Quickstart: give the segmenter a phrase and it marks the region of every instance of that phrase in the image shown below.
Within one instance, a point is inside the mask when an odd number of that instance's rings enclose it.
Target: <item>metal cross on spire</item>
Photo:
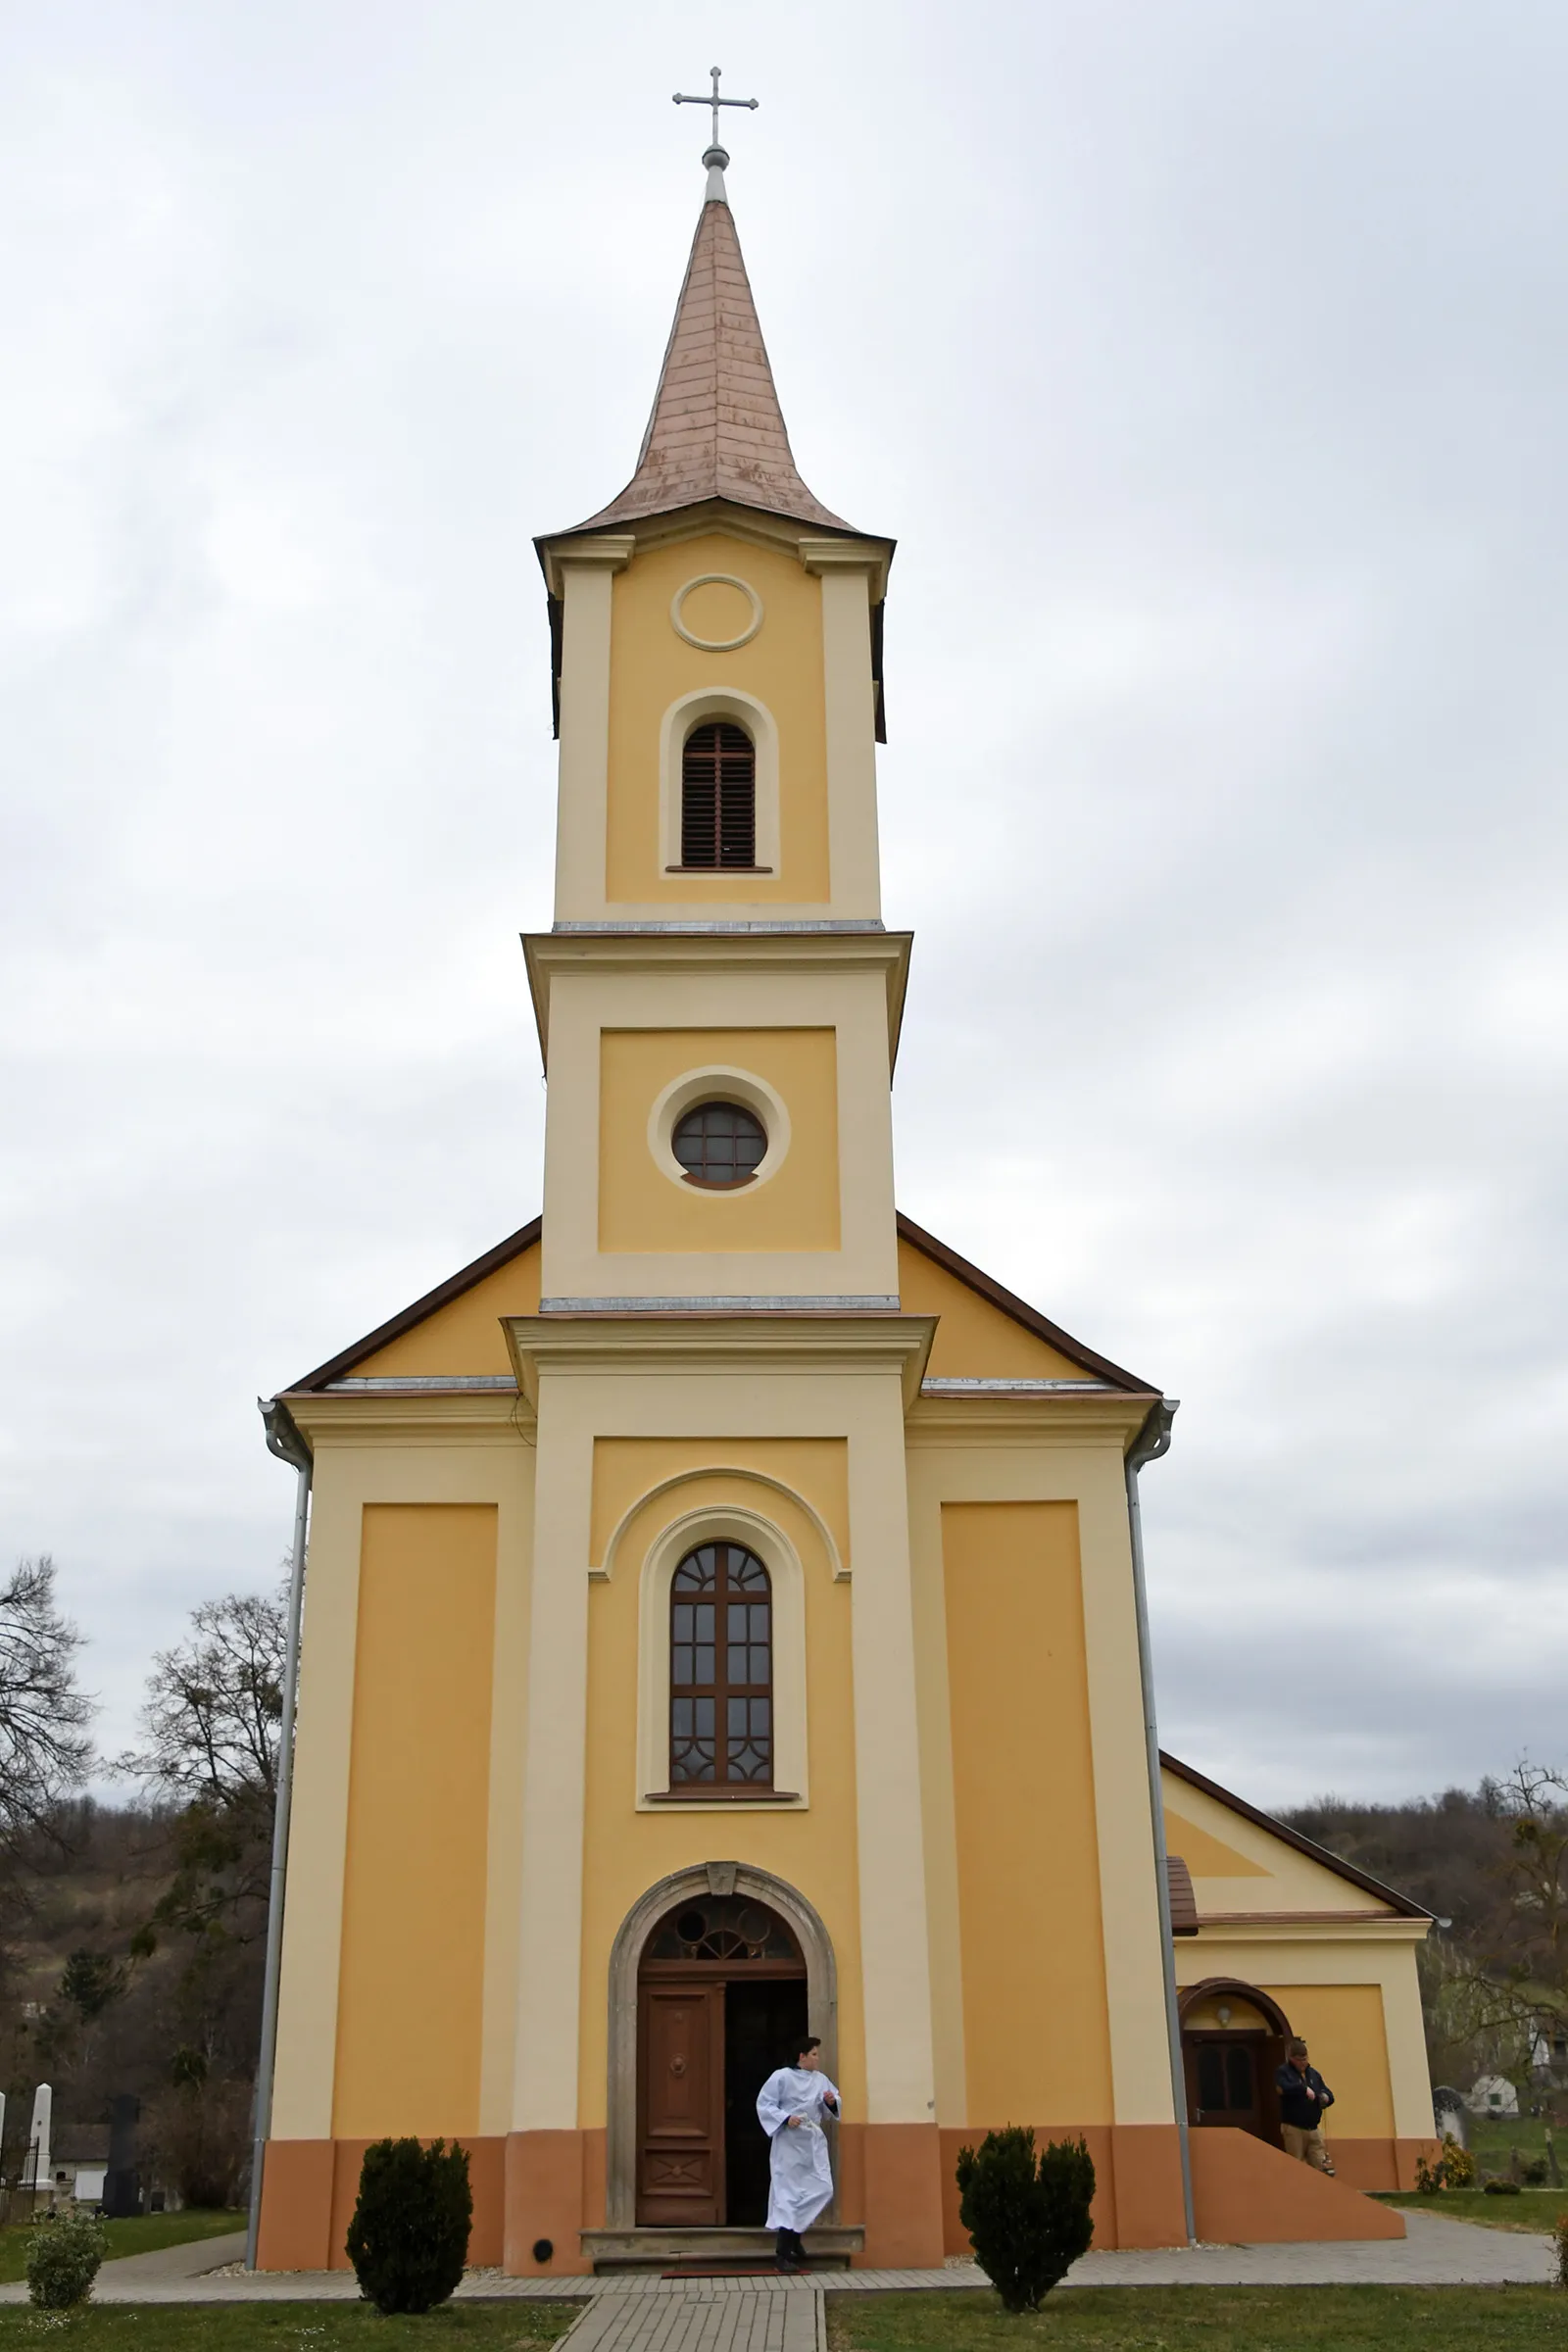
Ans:
[[[720,69],[716,66],[710,69],[711,94],[707,96],[674,93],[674,104],[696,104],[710,107],[712,120],[710,148],[702,160],[711,168],[715,163],[720,171],[730,161],[719,140],[719,110],[723,107],[740,108],[756,112],[760,102],[755,98],[743,100],[719,95]]]

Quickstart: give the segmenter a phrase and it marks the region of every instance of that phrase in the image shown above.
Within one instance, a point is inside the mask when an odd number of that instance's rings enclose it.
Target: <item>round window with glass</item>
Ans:
[[[731,1189],[751,1183],[768,1149],[766,1130],[753,1111],[734,1102],[710,1101],[693,1106],[678,1119],[671,1137],[671,1149],[687,1182],[708,1189]]]

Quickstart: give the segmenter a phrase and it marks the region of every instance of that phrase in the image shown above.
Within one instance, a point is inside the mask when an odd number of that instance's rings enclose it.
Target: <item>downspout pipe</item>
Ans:
[[[1146,1464],[1161,1457],[1169,1448],[1177,1399],[1161,1399],[1152,1409],[1124,1460],[1152,1824],[1152,1829],[1164,1995],[1173,2106],[1177,2125],[1186,2231],[1189,2244],[1197,2243],[1189,2128],[1176,1978],[1157,1728],[1139,1493],[1139,1473]]]
[[[295,1469],[297,1477],[270,1886],[261,2032],[254,2107],[253,2150],[245,2262],[248,2271],[256,2268],[266,2143],[270,2135],[276,2044],[285,1883],[293,1771],[294,1728],[313,1460],[309,1446],[282,1402],[259,1399],[269,1450]]]

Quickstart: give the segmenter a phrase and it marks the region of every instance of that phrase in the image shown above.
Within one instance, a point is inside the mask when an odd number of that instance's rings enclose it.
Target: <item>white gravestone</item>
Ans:
[[[45,2083],[37,2085],[33,2105],[26,2167],[26,2178],[34,2187],[47,2188],[51,2180],[52,2086]]]

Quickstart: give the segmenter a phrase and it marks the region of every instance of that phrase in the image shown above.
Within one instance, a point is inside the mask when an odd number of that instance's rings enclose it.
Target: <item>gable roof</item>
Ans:
[[[731,211],[717,173],[700,215],[652,410],[633,478],[614,500],[573,530],[598,530],[717,499],[837,531],[853,528],[814,498],[796,468]]]
[[[1424,1907],[1345,1860],[1161,1749],[1160,1762],[1162,1768],[1324,1868],[1390,1905],[1400,1917],[1430,1919],[1435,1916]]]
[[[284,1396],[318,1391],[351,1374],[358,1363],[400,1338],[539,1243],[543,1218],[536,1217],[382,1324],[279,1392]],[[1110,1386],[1125,1393],[1157,1396],[1159,1390],[1098,1354],[901,1212],[896,1218],[899,1238],[940,1266],[1010,1319]]]
[[[403,1309],[381,1325],[279,1393],[285,1396],[323,1389],[333,1381],[351,1374],[355,1365],[383,1347],[410,1332],[428,1317],[535,1246],[542,1236],[542,1217],[537,1217]]]
[[[1139,1378],[1093,1350],[900,1211],[897,1217],[898,1236],[939,1265],[1015,1322],[1113,1388],[1132,1394],[1157,1396],[1161,1393],[1156,1385]]]

